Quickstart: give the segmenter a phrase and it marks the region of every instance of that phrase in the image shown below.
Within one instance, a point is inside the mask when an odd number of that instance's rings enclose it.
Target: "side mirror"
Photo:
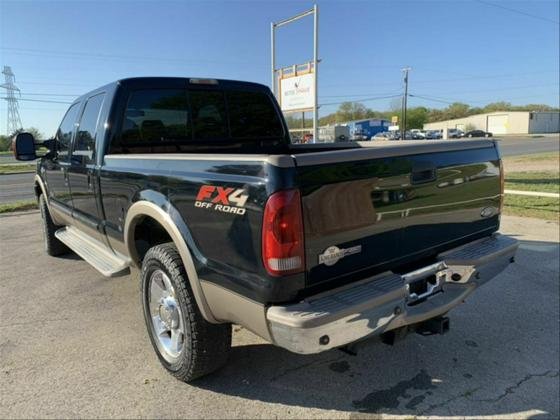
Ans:
[[[12,150],[14,154],[15,159],[21,161],[28,161],[37,159],[35,143],[35,140],[32,134],[24,132],[16,135],[12,142]]]

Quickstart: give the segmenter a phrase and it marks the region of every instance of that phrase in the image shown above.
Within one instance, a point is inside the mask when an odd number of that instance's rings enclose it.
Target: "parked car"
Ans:
[[[442,137],[442,135],[440,131],[438,130],[427,130],[426,133],[426,139],[441,139]]]
[[[425,132],[419,129],[411,129],[410,132],[413,139],[425,139],[426,137]]]
[[[391,133],[389,132],[382,132],[374,135],[371,140],[382,140],[380,141],[387,140],[391,140],[393,139]]]
[[[503,176],[499,151],[494,141],[485,139],[432,144],[411,142],[400,147],[356,143],[293,145],[280,109],[268,87],[254,83],[208,79],[168,78],[138,78],[121,80],[91,91],[72,102],[53,139],[41,143],[49,150],[38,162],[33,186],[42,216],[45,251],[53,257],[73,251],[105,276],[137,275],[148,338],[163,367],[180,380],[190,381],[215,371],[225,364],[231,349],[232,325],[237,323],[273,344],[300,354],[318,353],[378,335],[388,344],[414,330],[424,335],[445,333],[449,328],[448,313],[513,261],[518,241],[498,233],[503,197]],[[16,159],[29,161],[37,158],[36,141],[30,133],[19,133],[14,140]],[[59,299],[80,305],[73,290]],[[97,346],[94,336],[86,345]],[[499,293],[492,305],[500,306]]]
[[[366,132],[361,130],[357,130],[352,134],[351,139],[351,140],[356,141],[367,141],[368,139],[368,137]]]
[[[449,129],[448,132],[448,138],[460,138],[464,137],[464,133],[465,134],[462,130],[458,129]]]
[[[492,137],[492,133],[481,130],[473,130],[466,132],[464,135],[464,137],[472,138],[475,137]]]

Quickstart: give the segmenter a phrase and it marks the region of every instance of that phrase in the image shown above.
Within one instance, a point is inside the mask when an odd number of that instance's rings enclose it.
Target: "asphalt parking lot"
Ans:
[[[111,279],[103,277],[77,257],[52,258],[43,253],[39,213],[33,212],[0,216],[0,259],[2,266],[0,282],[0,418],[61,417],[146,417],[169,418],[185,417],[316,418],[348,418],[390,416],[459,416],[517,418],[559,418],[559,231],[557,224],[534,219],[503,217],[502,231],[516,236],[522,242],[517,261],[498,277],[475,293],[466,303],[451,313],[451,331],[444,336],[422,337],[414,334],[392,347],[374,343],[354,357],[334,350],[318,355],[299,356],[267,344],[245,330],[235,327],[233,352],[228,366],[216,374],[189,385],[176,381],[161,368],[149,343],[140,308],[138,282],[133,276]]]

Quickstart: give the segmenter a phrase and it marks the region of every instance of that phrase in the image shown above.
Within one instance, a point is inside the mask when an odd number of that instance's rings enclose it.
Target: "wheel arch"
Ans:
[[[47,203],[47,207],[49,205],[48,201],[48,197],[44,183],[42,179],[39,175],[36,174],[34,178],[34,189],[35,195],[38,201],[40,195],[43,194]]]
[[[212,323],[218,323],[211,311],[206,299],[197,273],[192,255],[184,236],[190,235],[188,228],[186,224],[178,212],[167,200],[155,205],[154,201],[143,200],[139,200],[132,204],[127,213],[124,229],[124,233],[125,247],[131,260],[132,265],[138,268],[141,268],[141,261],[136,244],[135,237],[136,228],[140,225],[145,218],[148,217],[157,223],[169,236],[179,252],[182,262],[185,268],[190,286],[199,309],[206,320]]]

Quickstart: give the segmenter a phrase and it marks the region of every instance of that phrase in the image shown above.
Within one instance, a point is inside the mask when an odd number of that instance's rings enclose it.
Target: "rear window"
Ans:
[[[269,96],[262,92],[240,91],[230,90],[145,89],[132,91],[129,95],[120,129],[120,133],[110,153],[143,152],[163,152],[184,151],[191,147],[234,144],[271,140],[282,140],[284,136],[284,129],[280,118]]]
[[[260,138],[281,137],[283,133],[282,125],[276,111],[272,105],[269,97],[261,92],[252,92],[230,91],[226,93],[229,110],[231,137],[238,139],[251,139]]]
[[[192,115],[194,131],[193,141],[201,141],[215,139],[224,139],[228,137],[228,126],[226,112],[226,107],[224,99],[224,95],[222,91],[205,91],[191,91],[189,95],[192,109]]]

